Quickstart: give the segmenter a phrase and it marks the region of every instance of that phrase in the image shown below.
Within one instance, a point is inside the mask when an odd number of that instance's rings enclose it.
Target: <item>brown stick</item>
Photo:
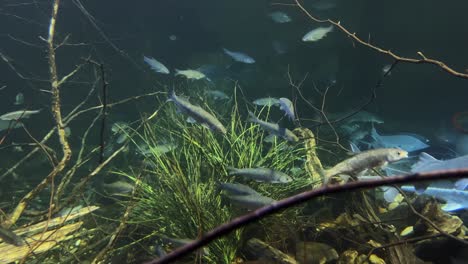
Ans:
[[[200,238],[186,245],[175,250],[164,257],[147,262],[147,264],[156,264],[169,263],[181,258],[194,251],[206,245],[214,240],[248,224],[259,221],[267,216],[271,215],[280,211],[305,202],[317,197],[321,196],[367,188],[372,188],[381,186],[414,182],[439,180],[441,179],[462,178],[468,176],[468,167],[467,169],[457,170],[437,171],[425,173],[418,173],[414,174],[381,178],[371,181],[362,181],[352,182],[341,185],[336,184],[329,186],[324,186],[320,188],[298,194],[274,203],[256,210],[250,213],[236,218],[231,221],[220,226],[210,231]]]
[[[60,1],[61,0],[54,0],[51,19],[50,20],[48,41],[47,39],[49,57],[48,55],[49,65],[52,100],[51,109],[54,117],[55,123],[63,153],[63,157],[54,169],[50,172],[48,176],[41,181],[37,186],[22,198],[14,210],[9,216],[4,225],[5,227],[9,227],[17,221],[27,206],[28,202],[31,200],[51,182],[53,181],[54,177],[64,169],[71,157],[71,149],[65,135],[65,127],[62,120],[60,101],[59,85],[64,82],[59,82],[56,65],[54,44],[55,28]]]
[[[339,29],[343,32],[349,37],[358,43],[373,50],[391,57],[397,61],[416,64],[432,64],[437,66],[450,74],[463,79],[468,79],[468,74],[462,73],[451,68],[441,61],[429,58],[419,51],[416,53],[422,58],[419,59],[404,57],[398,55],[389,50],[384,49],[364,41],[358,37],[357,37],[355,32],[351,33],[348,29],[341,25],[340,21],[337,22],[330,19],[319,19],[315,17],[304,8],[299,2],[299,0],[294,0],[297,7],[311,19],[319,23],[328,23],[333,25]]]

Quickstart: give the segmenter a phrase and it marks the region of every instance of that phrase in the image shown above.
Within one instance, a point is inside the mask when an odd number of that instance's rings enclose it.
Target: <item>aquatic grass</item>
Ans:
[[[142,168],[144,175],[135,194],[134,208],[128,222],[138,227],[146,242],[153,245],[161,243],[163,237],[194,239],[211,229],[233,218],[238,212],[226,200],[218,188],[218,182],[241,182],[249,185],[261,193],[278,199],[294,193],[308,185],[306,174],[297,174],[294,182],[290,184],[273,184],[259,183],[228,175],[228,167],[246,168],[253,167],[265,167],[287,172],[295,166],[301,166],[305,151],[300,143],[294,144],[279,139],[269,143],[264,143],[265,133],[257,124],[248,122],[239,109],[248,109],[238,102],[236,92],[229,106],[223,105],[223,109],[231,109],[222,119],[228,131],[225,135],[213,132],[198,124],[191,124],[185,121],[186,116],[176,112],[174,104],[166,103],[153,122],[146,122],[141,131],[131,138],[131,142],[139,149],[148,148],[148,153],[143,157]],[[243,230],[237,230],[236,232],[213,242],[208,247],[211,254],[200,256],[207,263],[232,263],[240,246]],[[163,154],[157,151],[157,145],[168,141],[176,145],[176,149]],[[138,177],[131,171],[118,173],[138,182]],[[270,107],[263,107],[257,114],[269,117]],[[215,113],[206,102],[200,102],[204,109]],[[282,215],[283,221],[287,223],[289,216]]]

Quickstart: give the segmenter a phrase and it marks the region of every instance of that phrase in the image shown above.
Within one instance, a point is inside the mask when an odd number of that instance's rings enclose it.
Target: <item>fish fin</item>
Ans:
[[[437,159],[430,155],[425,152],[421,152],[419,156],[419,159],[416,163],[412,165],[411,170],[412,172],[416,172],[422,169],[432,163],[440,162],[441,161]]]
[[[370,134],[372,138],[376,141],[380,141],[380,136],[374,127],[372,125],[371,133],[372,134]]]
[[[226,167],[226,168],[228,171],[228,175],[231,176],[236,175],[238,170],[239,169],[229,166]]]
[[[197,121],[191,117],[188,117],[186,120],[186,122],[193,124],[197,123]]]
[[[393,187],[386,187],[386,189],[384,191],[383,196],[386,202],[387,201],[389,203],[395,202],[394,201],[396,197],[399,193],[398,189],[397,189]]]
[[[425,192],[427,188],[428,188],[430,184],[426,183],[415,183],[414,186],[415,193],[419,195]]]
[[[268,143],[272,143],[276,140],[277,136],[273,134],[271,134],[269,135],[265,137],[264,137],[263,141]]]
[[[462,204],[460,204],[453,202],[449,202],[447,203],[441,207],[442,210],[448,212],[459,210],[465,208]]]
[[[176,97],[175,91],[174,88],[171,92],[169,98],[165,101],[167,102],[176,101],[174,100]]]
[[[254,122],[258,121],[258,119],[255,115],[255,114],[250,111],[248,111],[249,118],[248,119],[249,122]]]
[[[349,142],[350,146],[351,152],[355,154],[358,153],[362,152],[361,151],[359,148],[354,142],[351,141]]]
[[[181,75],[180,71],[182,71],[178,69],[174,69],[174,76]]]
[[[224,53],[230,55],[227,53],[231,52],[229,50],[223,47],[222,49]]]
[[[457,190],[466,190],[468,186],[468,178],[463,178],[465,179],[461,179],[457,181],[456,181],[454,185]]]

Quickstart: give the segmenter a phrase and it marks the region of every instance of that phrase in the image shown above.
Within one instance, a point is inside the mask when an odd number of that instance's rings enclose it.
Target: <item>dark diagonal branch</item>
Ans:
[[[426,173],[421,173],[399,176],[395,176],[377,179],[373,181],[364,181],[352,182],[341,185],[334,185],[326,186],[292,196],[256,210],[248,214],[236,218],[231,221],[220,226],[212,230],[193,242],[177,249],[162,258],[153,260],[146,264],[156,264],[169,263],[178,259],[206,245],[212,241],[248,224],[259,221],[267,216],[271,215],[280,211],[303,203],[320,196],[352,191],[368,188],[373,188],[381,186],[426,181],[445,179],[468,177],[468,168],[461,170],[437,171]]]

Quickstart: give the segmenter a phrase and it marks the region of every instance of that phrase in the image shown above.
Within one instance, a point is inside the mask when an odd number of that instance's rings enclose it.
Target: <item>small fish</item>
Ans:
[[[280,109],[285,112],[285,114],[291,119],[289,120],[293,120],[295,119],[295,115],[293,103],[287,98],[281,97],[283,98],[279,98]]]
[[[242,184],[236,183],[219,183],[219,187],[224,190],[234,195],[260,195],[256,191],[248,186]]]
[[[71,130],[71,128],[67,126],[67,127],[64,128],[65,134],[66,137],[70,137],[72,133]]]
[[[18,121],[0,120],[0,131],[1,131],[9,129],[14,129],[22,127],[23,125],[22,123]]]
[[[41,110],[20,110],[18,111],[10,112],[2,115],[1,117],[0,115],[0,120],[6,120],[6,121],[22,119],[29,118],[31,115],[40,113]]]
[[[272,41],[272,46],[274,51],[279,55],[281,55],[287,53],[287,46],[283,43],[277,40],[273,40],[275,41]]]
[[[162,241],[167,244],[171,244],[174,248],[178,248],[194,242],[195,241],[191,239],[181,238],[175,238],[165,237],[161,237]],[[203,248],[201,251],[203,255],[209,255],[210,253],[208,248]]]
[[[171,96],[168,100],[174,102],[176,106],[180,111],[185,113],[195,120],[199,123],[215,131],[217,131],[223,134],[226,134],[226,129],[217,118],[200,107],[192,104],[186,99],[182,97],[178,97],[173,90]]]
[[[399,148],[409,152],[412,152],[428,148],[429,146],[423,141],[429,141],[418,135],[410,134],[411,135],[406,134],[386,135],[386,136],[378,134],[375,128],[372,128],[371,133],[371,137],[376,141],[372,144],[374,148]]]
[[[277,201],[273,199],[265,196],[259,195],[231,195],[226,197],[234,204],[249,210],[254,210],[264,206],[269,205]]]
[[[174,41],[178,39],[176,35],[170,35],[169,38],[171,41]]]
[[[15,98],[15,102],[14,105],[22,105],[24,102],[24,95],[22,93],[18,93]]]
[[[123,181],[120,180],[115,182],[109,183],[104,183],[102,184],[105,191],[110,194],[127,194],[132,192],[135,186],[133,184]]]
[[[290,17],[285,13],[280,11],[276,11],[269,14],[269,15],[274,22],[279,23],[287,23],[292,21]]]
[[[207,95],[212,97],[216,100],[228,100],[230,99],[228,95],[225,93],[221,91],[217,90],[208,90],[204,93],[207,94]]]
[[[2,238],[3,242],[17,246],[21,246],[24,245],[23,239],[12,231],[0,226],[0,238]]]
[[[198,80],[205,79],[209,80],[204,73],[201,72],[197,70],[187,69],[188,70],[183,70],[175,69],[176,72],[175,75],[176,76],[180,75],[186,77],[187,79],[191,79]]]
[[[270,107],[274,105],[278,105],[280,104],[279,99],[271,97],[267,97],[263,98],[260,98],[253,101],[253,104],[261,106],[266,106]]]
[[[68,216],[78,212],[79,211],[83,208],[83,205],[76,205],[78,206],[64,208],[57,213],[57,216],[62,217]]]
[[[226,54],[235,60],[235,61],[244,63],[248,64],[252,64],[255,63],[255,60],[247,54],[240,52],[231,51],[225,48],[223,48],[224,53]]]
[[[376,149],[364,151],[359,153],[354,156],[339,163],[333,167],[325,171],[324,176],[326,182],[333,176],[343,174],[351,176],[355,176],[359,173],[367,169],[384,166],[388,163],[394,162],[408,157],[408,152],[404,150],[393,148],[383,148],[381,149]]]
[[[337,5],[336,0],[315,0],[310,3],[310,4],[312,8],[317,10],[322,11],[332,9],[336,7]]]
[[[270,133],[283,138],[288,141],[293,142],[297,142],[300,140],[299,139],[293,132],[286,128],[281,127],[277,124],[264,121],[259,119],[251,112],[249,112],[249,121],[257,124],[262,128],[266,130]]]
[[[153,146],[147,146],[149,145],[141,146],[139,148],[139,153],[147,157],[152,155],[159,156],[167,153],[177,148],[177,145],[173,143],[163,143],[165,144],[161,144]]]
[[[347,123],[356,123],[354,122],[363,123],[368,123],[383,124],[384,122],[384,120],[379,117],[375,114],[365,111],[362,110],[357,113],[353,115],[347,119]],[[343,114],[340,116],[347,116],[347,114]]]
[[[462,209],[468,209],[468,191],[462,190],[451,189],[432,187],[428,187],[423,193],[423,194],[435,197],[439,199],[443,200],[447,203],[440,208],[446,212],[450,212]],[[414,186],[401,186],[402,190],[410,192],[418,192]]]
[[[170,72],[168,68],[160,62],[155,59],[151,57],[149,57],[143,56],[144,60],[151,68],[153,70],[158,73],[167,74],[171,73]]]
[[[328,27],[320,27],[312,30],[307,33],[303,36],[302,41],[307,42],[314,42],[320,40],[326,36],[327,34],[333,30],[333,25],[332,25]]]
[[[391,74],[391,72],[389,72],[391,68],[392,65],[390,64],[386,64],[388,65],[383,66],[382,71],[382,75],[383,75],[387,74],[387,76],[390,76]],[[387,73],[388,71],[388,74]]]
[[[242,169],[232,168],[228,168],[229,172],[229,176],[236,176],[240,175],[257,181],[273,183],[290,183],[293,179],[285,173],[277,171],[267,168],[246,168]]]

